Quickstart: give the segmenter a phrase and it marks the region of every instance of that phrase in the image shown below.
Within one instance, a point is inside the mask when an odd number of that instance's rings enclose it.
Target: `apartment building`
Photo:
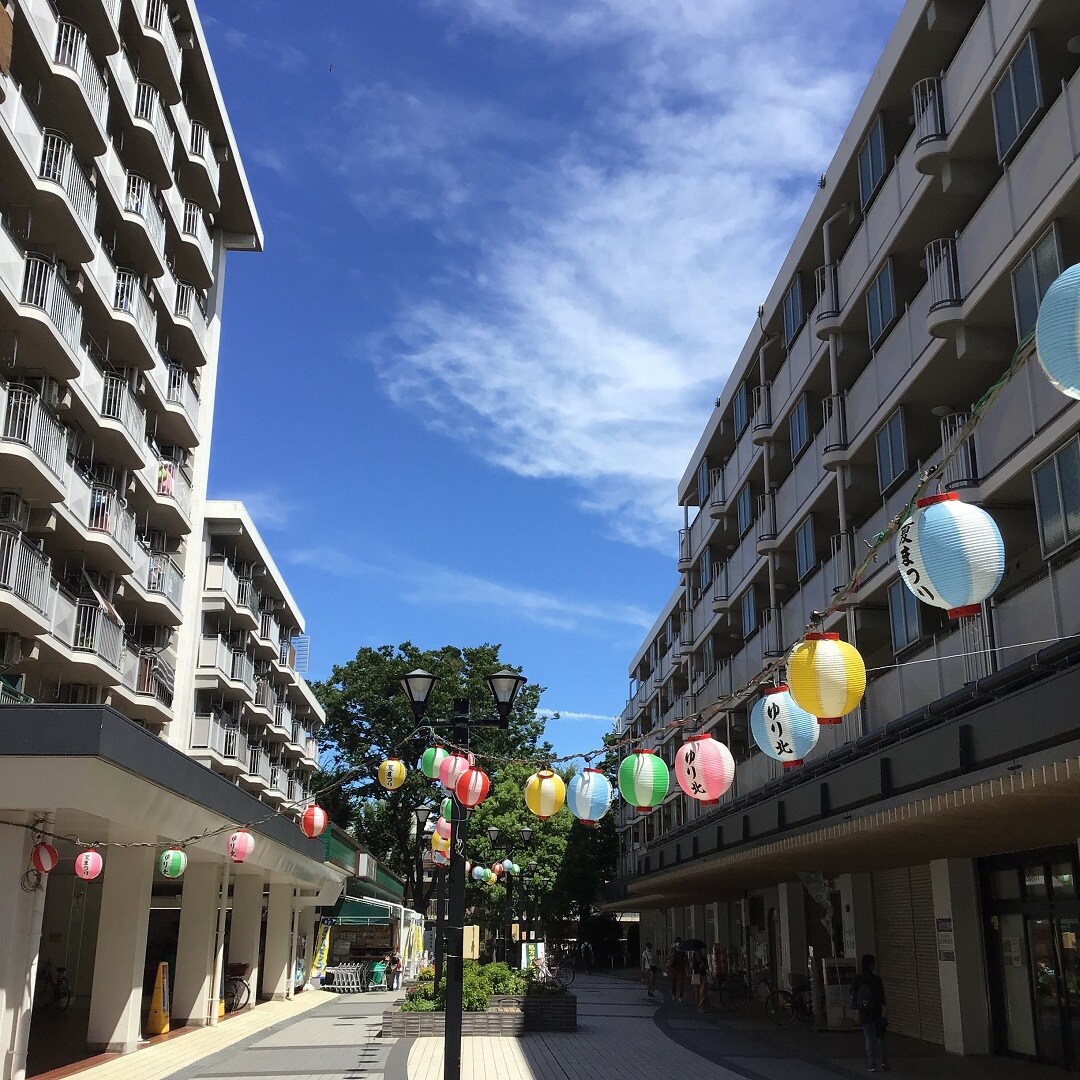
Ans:
[[[255,996],[289,997],[305,943],[300,912],[337,897],[346,875],[297,826],[318,760],[314,735],[324,716],[303,676],[304,622],[287,585],[242,504],[206,501],[225,262],[230,251],[261,251],[263,235],[193,0],[10,0],[0,11],[0,816],[0,916],[11,930],[0,943],[0,1078],[38,1071],[62,1043],[127,1051],[140,1041],[156,961],[170,961],[174,1023],[216,1023],[222,964],[245,963]],[[66,968],[75,996],[59,1041],[47,1010],[34,1009],[35,978],[46,966]],[[27,877],[35,826],[58,836],[59,864],[49,875]],[[163,878],[156,857],[174,841],[207,835],[185,847],[190,863],[182,879]],[[75,853],[93,843],[103,845],[104,872],[92,882],[74,876]],[[255,849],[242,865],[228,861],[227,836],[239,825],[250,825]]]
[[[618,725],[673,762],[684,720],[728,743],[738,763],[735,784],[718,807],[702,807],[675,790],[651,815],[621,807],[622,877],[610,890],[611,908],[642,911],[642,935],[669,947],[675,934],[706,938],[720,969],[763,968],[782,983],[792,976],[825,980],[851,969],[838,960],[876,951],[888,992],[891,1028],[962,1053],[1006,1053],[1080,1069],[1077,996],[1079,895],[1076,696],[1080,688],[1079,408],[1052,387],[1033,357],[1005,384],[970,438],[962,438],[972,407],[1019,360],[1031,357],[1039,302],[1056,275],[1080,259],[1080,13],[1074,0],[908,0],[678,486],[685,517],[677,552],[678,585],[630,665],[630,699]],[[950,456],[940,485],[989,510],[1003,532],[1007,563],[1003,582],[979,615],[957,621],[916,601],[900,580],[891,543],[881,546],[851,593],[844,590],[888,523],[906,507],[923,473]],[[865,700],[841,725],[822,726],[820,741],[801,768],[786,771],[756,748],[746,725],[759,683],[780,680],[783,657],[812,623],[857,645],[870,672]]]

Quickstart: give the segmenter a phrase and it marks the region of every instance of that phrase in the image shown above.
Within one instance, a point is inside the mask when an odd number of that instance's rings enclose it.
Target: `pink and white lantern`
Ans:
[[[103,870],[103,858],[96,850],[89,849],[79,853],[75,860],[75,875],[81,879],[89,881],[98,877]]]
[[[689,736],[676,753],[673,770],[680,787],[686,795],[706,805],[716,804],[731,786],[735,773],[735,762],[728,747],[708,734]]]
[[[441,762],[439,778],[442,785],[448,793],[454,794],[458,780],[471,765],[469,758],[461,754],[451,754]]]
[[[441,816],[437,820],[435,827],[435,832],[443,839],[448,841],[451,837],[451,823]]]
[[[236,863],[242,863],[252,854],[255,844],[254,836],[246,830],[242,829],[231,834],[228,841],[227,850],[230,859]]]

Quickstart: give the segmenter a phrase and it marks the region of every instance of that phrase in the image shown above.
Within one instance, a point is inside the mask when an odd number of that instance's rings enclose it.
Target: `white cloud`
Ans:
[[[560,720],[596,721],[613,724],[618,717],[608,715],[555,709],[540,709],[537,714],[540,718],[551,719],[557,713]]]
[[[296,74],[308,65],[308,57],[302,50],[291,45],[253,35],[223,22],[211,16],[205,16],[202,20],[206,29],[219,37],[226,47],[233,51],[243,52],[260,59],[284,74]]]
[[[295,523],[301,506],[277,489],[248,489],[211,494],[210,498],[222,500],[242,502],[259,530],[273,531],[282,530]]]
[[[568,598],[530,587],[510,586],[449,568],[416,561],[395,560],[392,564],[358,559],[335,548],[324,546],[293,551],[288,558],[291,562],[319,569],[337,577],[353,578],[376,577],[398,581],[400,600],[418,606],[472,606],[549,628],[563,630],[598,631],[606,626],[649,628],[655,616],[634,605]]]

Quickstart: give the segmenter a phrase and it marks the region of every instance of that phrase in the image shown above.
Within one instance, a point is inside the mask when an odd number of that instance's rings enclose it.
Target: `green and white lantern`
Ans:
[[[440,768],[443,762],[448,755],[448,751],[441,747],[435,746],[425,750],[421,758],[421,769],[425,776],[433,780],[440,780]]]
[[[159,865],[162,876],[173,879],[181,877],[186,869],[188,858],[185,852],[181,850],[172,849],[162,852]]]
[[[670,778],[669,770],[665,762],[650,749],[638,749],[621,762],[618,780],[620,792],[625,800],[640,812],[647,813],[660,804],[668,793]]]

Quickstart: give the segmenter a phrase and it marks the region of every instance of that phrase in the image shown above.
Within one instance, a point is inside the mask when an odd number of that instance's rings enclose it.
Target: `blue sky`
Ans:
[[[596,747],[626,699],[628,663],[676,583],[677,482],[901,6],[901,0],[341,0],[204,0],[199,7],[266,234],[266,252],[229,258],[210,494],[246,500],[310,623],[313,678],[363,646],[412,640],[423,647],[501,641],[504,656],[548,689],[542,704],[568,717],[548,726],[561,753]]]

